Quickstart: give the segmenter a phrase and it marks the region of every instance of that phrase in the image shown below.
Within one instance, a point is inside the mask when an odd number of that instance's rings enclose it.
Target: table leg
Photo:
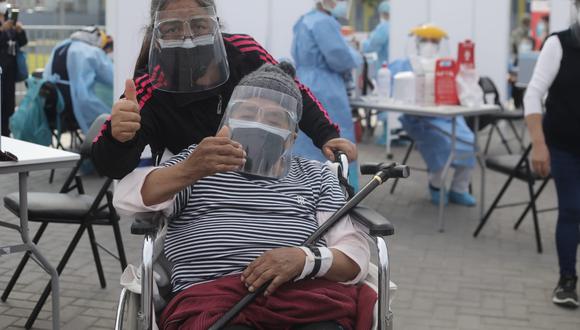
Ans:
[[[52,295],[52,317],[53,329],[60,329],[59,310],[59,277],[56,270],[40,252],[31,240],[29,236],[28,219],[27,188],[27,180],[28,172],[21,172],[19,175],[19,191],[20,213],[20,219],[21,235],[23,242],[41,264],[49,273],[51,277]]]
[[[479,164],[481,171],[480,196],[480,215],[479,220],[481,221],[483,219],[485,206],[486,176],[486,169],[484,156],[479,145],[478,132],[479,132],[480,118],[479,116],[474,116],[474,146],[476,158]]]
[[[388,160],[393,159],[392,148],[392,137],[390,123],[388,116],[388,112],[386,112],[387,118],[383,123],[384,124],[384,128],[386,131],[386,139],[385,143],[386,147],[386,156]]]
[[[455,158],[456,140],[456,117],[453,117],[452,120],[451,149],[447,162],[444,167],[442,175],[442,183],[440,189],[439,214],[439,232],[444,232],[445,226],[444,212],[447,193],[446,182],[448,173],[450,169],[454,158]]]

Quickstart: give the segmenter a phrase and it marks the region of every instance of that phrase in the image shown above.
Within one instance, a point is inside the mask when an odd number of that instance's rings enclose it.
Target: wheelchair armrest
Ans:
[[[357,222],[369,230],[369,235],[374,236],[389,236],[394,235],[394,226],[385,218],[377,212],[367,207],[363,206],[358,206],[349,212],[352,219]]]
[[[150,212],[146,213],[140,213],[136,215],[136,217],[131,226],[131,234],[136,235],[142,235],[153,234],[158,231],[162,224],[163,218],[162,213],[158,212]]]

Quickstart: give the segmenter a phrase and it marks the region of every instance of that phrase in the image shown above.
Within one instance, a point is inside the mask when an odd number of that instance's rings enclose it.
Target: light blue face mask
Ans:
[[[346,1],[339,1],[336,5],[334,9],[331,10],[331,14],[336,18],[340,18],[345,19],[348,17],[348,5]]]

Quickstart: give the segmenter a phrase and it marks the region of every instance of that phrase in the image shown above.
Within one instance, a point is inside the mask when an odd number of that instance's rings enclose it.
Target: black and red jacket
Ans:
[[[95,165],[100,174],[117,179],[122,178],[138,166],[143,149],[149,144],[155,155],[166,149],[175,154],[207,137],[215,135],[234,89],[244,76],[256,70],[266,63],[276,64],[275,59],[249,35],[235,35],[223,34],[230,70],[230,79],[209,97],[206,95],[169,93],[154,89],[148,74],[136,73],[137,99],[140,105],[141,127],[132,141],[122,143],[112,138],[110,121],[106,122],[100,134],[93,143],[92,158]],[[308,88],[297,81],[303,97],[303,115],[299,126],[313,141],[320,148],[331,139],[339,137],[338,125],[332,124],[325,109]]]

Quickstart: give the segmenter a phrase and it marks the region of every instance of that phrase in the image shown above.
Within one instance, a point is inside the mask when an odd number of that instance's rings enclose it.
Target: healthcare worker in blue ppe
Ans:
[[[296,66],[297,76],[314,94],[326,109],[332,122],[336,123],[339,127],[341,137],[355,143],[354,127],[346,88],[345,77],[353,69],[362,64],[362,57],[360,53],[349,45],[341,34],[341,26],[336,19],[346,19],[350,10],[350,1],[334,0],[316,0],[314,9],[300,18],[293,28],[294,36],[292,47],[292,55]],[[295,154],[307,158],[322,161],[326,160],[320,149],[315,147],[311,139],[301,131],[293,149]],[[358,185],[358,167],[356,163],[352,163],[349,169],[349,181],[356,189]]]
[[[378,5],[378,10],[380,17],[380,22],[370,35],[368,39],[363,42],[363,53],[377,53],[378,59],[377,72],[383,63],[389,63],[389,45],[390,23],[390,5],[389,1],[383,1]]]
[[[456,122],[457,141],[455,149],[456,155],[460,158],[451,164],[455,170],[449,194],[441,197],[441,188],[444,184],[442,176],[448,158],[451,152],[451,143],[452,119],[447,118],[425,117],[403,115],[400,120],[405,130],[415,141],[418,149],[428,168],[429,180],[429,189],[432,203],[439,205],[440,198],[444,198],[445,203],[449,202],[465,206],[476,206],[476,200],[469,192],[469,186],[475,166],[476,160],[473,154],[474,134],[467,125],[463,117],[457,117]],[[426,79],[434,79],[435,63],[440,56],[442,41],[447,38],[447,32],[433,25],[425,25],[412,29],[411,36],[414,40],[414,55],[410,55],[408,60],[417,77],[422,76]],[[423,103],[435,102],[425,97]],[[410,66],[401,64],[401,68]]]
[[[390,1],[382,1],[378,7],[378,12],[380,16],[380,22],[370,35],[368,39],[363,42],[363,53],[377,53],[377,62],[375,76],[384,63],[389,64],[390,18]],[[379,119],[383,124],[383,132],[376,141],[378,145],[385,145],[387,142],[387,133],[388,127],[387,118],[388,114],[383,112],[379,114]]]
[[[93,26],[83,28],[75,32],[67,39],[56,46],[53,51],[43,74],[44,79],[56,82],[66,102],[70,100],[66,108],[71,107],[79,128],[85,133],[96,118],[100,115],[111,111],[112,99],[102,99],[99,95],[112,95],[113,81],[113,63],[104,50],[111,42],[104,32]]]

